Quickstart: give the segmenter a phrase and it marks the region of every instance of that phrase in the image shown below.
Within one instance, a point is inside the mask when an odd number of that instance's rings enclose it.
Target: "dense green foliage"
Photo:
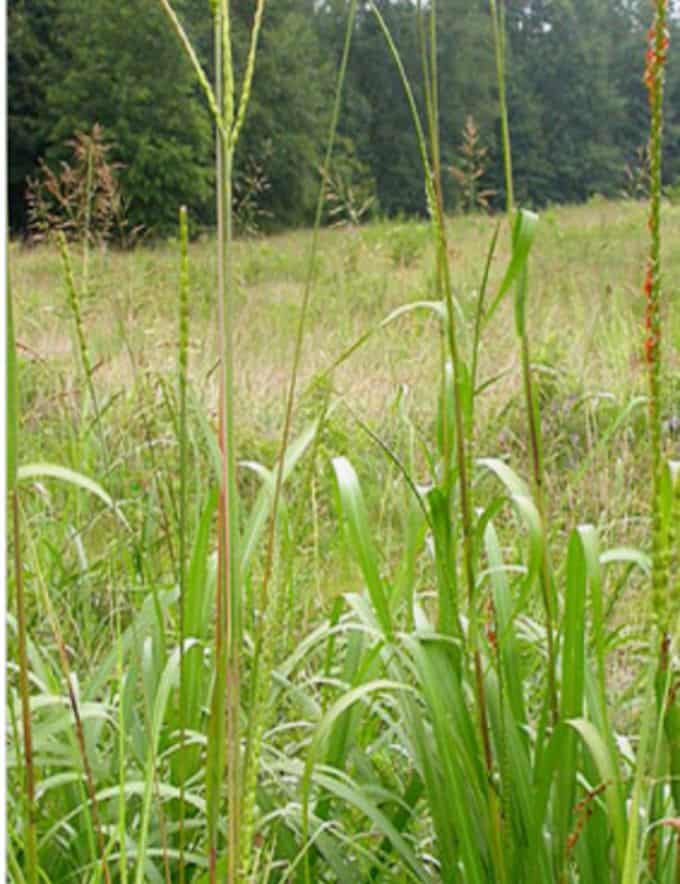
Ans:
[[[18,338],[21,491],[37,778],[42,797],[37,821],[41,866],[52,882],[92,881],[92,855],[72,722],[46,602],[53,604],[78,682],[103,821],[113,843],[110,865],[116,882],[119,795],[124,792],[130,875],[136,864],[144,781],[156,768],[159,790],[177,786],[172,749],[177,743],[175,694],[166,703],[155,768],[148,731],[153,704],[162,694],[161,672],[177,648],[178,446],[174,438],[178,406],[171,368],[177,330],[174,301],[179,269],[176,245],[92,254],[89,273],[98,296],[83,303],[83,322],[102,421],[103,445],[93,427],[93,401],[85,382],[78,384],[80,355],[69,346],[75,322],[65,303],[57,255],[49,244],[27,249],[14,242],[9,249]],[[419,488],[429,488],[429,457],[437,456],[438,318],[430,309],[398,313],[431,277],[433,246],[424,223],[375,222],[356,230],[322,232],[311,342],[305,349],[304,376],[317,376],[388,315],[399,317],[373,333],[335,374],[333,384],[352,411],[337,403],[314,440],[324,391],[305,387],[294,434],[300,456],[284,488],[293,538],[280,581],[290,606],[271,635],[277,662],[258,793],[262,865],[274,850],[281,881],[302,848],[299,807],[303,769],[315,727],[347,689],[366,679],[423,679],[423,669],[404,675],[418,640],[431,655],[412,661],[419,667],[451,665],[436,656],[442,642],[425,631],[436,615],[437,559],[426,542],[425,518],[400,469],[356,423],[357,415],[414,474]],[[640,365],[640,304],[629,295],[642,284],[646,250],[644,205],[598,202],[586,207],[552,209],[543,213],[532,252],[530,316],[542,417],[547,494],[558,588],[564,592],[568,533],[585,520],[600,529],[612,716],[621,744],[627,798],[634,784],[634,738],[647,703],[644,694],[650,582],[630,548],[648,545],[649,514],[644,480],[651,467]],[[386,689],[356,704],[346,739],[334,738],[335,764],[311,771],[314,790],[310,830],[316,832],[323,813],[334,823],[311,867],[312,881],[412,881],[404,841],[421,866],[454,844],[450,791],[437,803],[437,779],[423,793],[416,721],[403,714],[409,695]],[[311,235],[302,231],[236,244],[237,443],[244,536],[255,531],[266,500],[266,467],[276,458],[285,372]],[[189,716],[203,731],[213,662],[209,643],[214,630],[214,471],[208,419],[214,408],[213,255],[211,238],[190,244],[190,446],[188,539],[194,588],[185,629],[207,648]],[[490,590],[513,597],[521,686],[529,685],[528,714],[535,717],[545,670],[537,586],[525,594],[531,534],[508,499],[494,516],[500,551],[489,528],[480,539],[480,623],[485,624]],[[522,476],[529,474],[525,418],[511,303],[502,304],[489,327],[478,370],[481,380],[508,371],[479,396],[475,450],[482,456],[501,457]],[[375,626],[360,597],[365,582],[335,501],[333,458],[350,458],[361,484],[373,555],[393,601],[391,612],[399,632],[394,657],[378,655]],[[475,291],[496,221],[475,217],[450,220],[447,233],[461,255],[454,272],[461,292]],[[196,755],[186,765],[190,781],[187,842],[192,852],[188,880],[201,884],[205,850],[203,761]],[[162,880],[162,808],[171,849],[177,851],[177,805],[154,798],[148,834],[148,881]],[[99,497],[56,476],[26,477],[25,464],[59,464],[98,480],[119,505],[128,528]],[[15,721],[9,759],[10,796],[21,792],[22,735],[16,671],[11,668],[8,698]],[[680,274],[680,205],[666,208],[665,272],[670,281]],[[484,520],[503,493],[501,483],[480,466],[475,496]],[[678,457],[677,386],[670,382],[663,412],[667,450]],[[7,820],[16,861],[26,868],[20,801],[10,801]],[[579,868],[607,825],[599,802],[580,843]],[[680,310],[668,316],[668,363],[675,366],[680,350]],[[489,283],[495,294],[507,264],[509,242],[503,230]],[[378,812],[402,821],[395,847],[384,851],[378,838],[387,823]],[[114,609],[120,610],[125,636],[118,684]],[[534,855],[512,831],[512,862],[534,863]],[[594,770],[579,786],[574,807],[602,778]],[[435,692],[418,707],[429,735]],[[405,601],[412,592],[420,635],[410,629]],[[254,571],[262,557],[262,543],[249,546]],[[632,560],[618,565],[607,553],[618,547]],[[431,682],[443,692],[456,683],[446,675]],[[10,618],[10,660],[17,661],[15,630]],[[534,749],[525,732],[516,759]],[[476,301],[463,299],[467,330]],[[505,563],[490,581],[492,562],[501,554]],[[9,578],[9,606],[15,610],[15,579]],[[550,816],[545,827],[564,826],[564,817]],[[437,769],[446,756],[434,747],[431,754]],[[650,829],[671,844],[671,829]],[[74,249],[74,274],[80,279],[81,259]],[[250,681],[250,652],[246,649],[246,689]],[[495,666],[489,667],[489,685],[496,686]],[[345,796],[369,802],[356,808]],[[423,882],[445,880],[434,871]],[[446,734],[441,746],[459,745]]]
[[[68,155],[65,140],[99,122],[114,145],[132,223],[163,231],[172,228],[178,204],[187,203],[199,223],[212,226],[212,136],[209,116],[174,34],[166,27],[157,4],[148,0],[63,0],[9,0],[9,78],[10,206],[13,229],[25,226],[24,184],[42,156],[54,167]],[[581,201],[596,193],[615,197],[626,183],[625,166],[635,164],[647,119],[647,103],[641,76],[648,0],[536,0],[508,5],[508,84],[518,197],[532,204]],[[267,11],[251,111],[236,159],[237,194],[247,194],[257,205],[258,224],[295,225],[310,221],[335,66],[340,56],[346,0],[280,0]],[[342,120],[343,175],[374,185],[379,209],[389,215],[424,211],[416,145],[394,67],[387,63],[375,18],[365,8],[358,18]],[[443,166],[457,163],[466,116],[473,116],[490,157],[483,185],[496,191],[495,204],[502,207],[503,181],[493,55],[487,0],[454,0],[441,6],[438,24]],[[381,0],[377,3],[394,33],[419,102],[423,97],[418,35],[411,0]],[[665,179],[672,184],[680,175],[680,64],[669,59]],[[212,33],[204,4],[182,0],[175,4],[209,74],[212,70]],[[243,67],[250,14],[249,4],[234,4],[236,70]],[[451,176],[446,176],[447,201],[453,209],[461,194]]]

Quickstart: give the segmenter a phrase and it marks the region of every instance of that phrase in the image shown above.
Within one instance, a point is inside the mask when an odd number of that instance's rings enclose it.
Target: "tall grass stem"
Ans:
[[[91,401],[102,451],[108,465],[109,461],[108,449],[101,420],[101,414],[94,384],[94,373],[82,316],[80,295],[76,286],[67,243],[64,234],[60,231],[57,237],[57,241],[62,263],[63,275],[69,308],[74,320],[79,355],[85,382]]]
[[[510,217],[514,209],[514,191],[513,168],[506,91],[506,49],[505,0],[490,0],[490,7],[492,22],[500,113],[501,117],[501,132],[506,190],[506,207]]]
[[[17,488],[10,489],[13,527],[14,560],[19,666],[19,692],[21,700],[22,731],[23,739],[25,788],[24,797],[24,828],[25,858],[24,862],[28,884],[37,884],[39,871],[36,832],[35,773],[33,753],[32,726],[31,722],[29,672],[27,649],[27,630],[23,573],[23,565],[21,549],[20,512]]]
[[[541,589],[546,619],[546,636],[548,664],[547,680],[553,724],[557,723],[558,711],[554,622],[556,614],[553,610],[553,579],[547,539],[547,510],[545,498],[545,484],[539,408],[535,393],[531,362],[529,337],[524,316],[528,280],[525,266],[517,283],[516,314],[519,318],[517,331],[520,339],[520,358],[528,424],[534,496],[546,537],[541,568]],[[512,152],[506,92],[506,51],[505,0],[490,0],[490,6],[497,77],[506,196],[506,209],[510,231],[514,230],[513,218],[515,210]]]
[[[298,379],[309,307],[316,273],[316,261],[326,190],[339,119],[358,1],[352,0],[349,7],[343,48],[317,201],[305,282],[300,307],[285,407],[285,415],[277,461],[275,483],[267,537],[263,576],[258,600],[259,620],[256,635],[252,678],[254,686],[252,692],[255,702],[250,711],[249,741],[246,756],[244,793],[247,804],[245,815],[248,827],[252,831],[252,818],[259,761],[260,744],[264,723],[266,696],[271,675],[272,659],[262,659],[265,646],[266,611],[269,603],[270,585],[274,564],[276,526],[282,491],[285,459],[291,436]],[[244,850],[250,849],[246,842]],[[249,860],[243,855],[246,865]]]
[[[179,646],[180,650],[179,693],[180,759],[179,765],[180,791],[179,804],[179,883],[185,884],[185,834],[186,726],[185,667],[185,623],[187,552],[186,536],[188,520],[187,515],[188,444],[187,403],[189,326],[188,210],[183,205],[179,213],[180,253],[178,381],[179,393],[179,418],[178,422],[179,448],[179,518],[178,522],[179,564]]]
[[[30,702],[29,665],[27,649],[27,623],[23,573],[22,542],[20,526],[20,511],[17,484],[19,406],[18,380],[13,317],[13,306],[8,273],[6,283],[6,402],[7,440],[6,455],[7,459],[6,474],[7,490],[10,497],[13,527],[14,567],[17,621],[19,684],[22,726],[24,775],[23,812],[25,863],[28,884],[37,884],[39,871],[36,831],[35,770],[33,756],[33,741]]]

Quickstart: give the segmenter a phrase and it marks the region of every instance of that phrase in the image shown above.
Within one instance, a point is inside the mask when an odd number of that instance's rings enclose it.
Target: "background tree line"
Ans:
[[[69,156],[68,139],[100,123],[117,164],[129,222],[162,233],[175,228],[177,205],[187,203],[196,224],[212,225],[212,123],[193,75],[156,0],[8,0],[8,98],[10,217],[13,231],[23,231],[27,223],[26,185],[42,158],[54,170]],[[579,202],[596,193],[614,197],[631,184],[643,145],[648,109],[642,78],[643,44],[650,14],[649,0],[507,0],[508,96],[518,197],[525,203]],[[273,0],[267,7],[251,108],[237,156],[237,194],[260,227],[302,225],[310,219],[346,20],[347,0]],[[334,181],[341,201],[375,195],[373,206],[388,215],[423,213],[424,203],[417,148],[400,82],[368,3],[361,4],[351,56]],[[447,201],[452,210],[466,198],[465,178],[482,169],[475,183],[492,206],[502,206],[504,196],[494,62],[488,0],[449,0],[439,5],[439,61],[443,160],[460,174],[447,176]],[[376,0],[396,39],[417,97],[422,99],[419,45],[413,0]],[[665,174],[669,185],[680,179],[680,27],[676,18],[668,70]],[[174,4],[201,55],[205,68],[212,74],[212,29],[208,0],[175,0]],[[236,23],[236,64],[243,61],[252,2],[232,0]],[[467,121],[472,121],[473,143],[462,135]]]

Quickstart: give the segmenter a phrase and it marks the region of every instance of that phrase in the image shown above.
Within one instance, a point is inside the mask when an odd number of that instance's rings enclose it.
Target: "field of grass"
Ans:
[[[587,207],[557,208],[543,212],[532,258],[529,321],[542,406],[552,514],[566,530],[577,521],[595,521],[613,543],[638,541],[647,503],[635,494],[636,479],[647,471],[643,405],[634,408],[609,441],[596,453],[598,443],[633,400],[647,392],[642,359],[643,279],[646,257],[644,204],[594,202]],[[320,375],[339,404],[328,423],[323,454],[316,465],[319,483],[328,471],[328,458],[343,453],[347,436],[357,465],[381,490],[376,512],[388,519],[391,463],[353,420],[353,412],[398,451],[405,438],[405,411],[425,438],[432,434],[436,412],[440,337],[438,320],[426,311],[406,315],[373,335],[331,374],[335,361],[397,307],[434,298],[433,253],[428,226],[414,221],[323,231],[307,342],[303,351],[301,415],[312,414],[320,395]],[[178,259],[176,242],[124,253],[112,251],[91,256],[89,291],[81,303],[100,407],[110,415],[103,423],[113,480],[132,512],[140,506],[129,483],[133,476],[144,488],[160,481],[154,469],[172,475],[177,457],[170,410],[161,408],[164,385],[173,389],[176,366]],[[237,285],[235,330],[238,458],[272,464],[278,445],[292,345],[307,262],[309,234],[304,232],[236,242],[235,255]],[[48,247],[26,248],[14,243],[9,253],[21,366],[23,460],[54,460],[77,468],[81,455],[68,457],[75,414],[89,406],[77,365],[73,326],[57,251]],[[483,344],[481,378],[503,375],[481,398],[478,425],[480,454],[506,457],[521,473],[527,470],[519,356],[509,302],[498,312]],[[215,256],[209,240],[191,244],[189,374],[197,403],[214,416],[216,407]],[[496,220],[468,215],[449,221],[454,290],[462,309],[470,314]],[[669,454],[677,453],[678,388],[680,320],[673,309],[668,311],[666,428]],[[680,207],[666,206],[664,219],[664,273],[671,305],[680,271]],[[326,559],[336,551],[332,518],[326,511],[318,526]],[[498,284],[508,259],[503,235],[491,271],[492,287]],[[333,566],[323,576],[326,601],[338,588]],[[157,453],[150,457],[147,420]],[[247,487],[253,478],[244,470],[242,480]]]
[[[56,464],[97,482],[96,490],[40,466],[22,482],[21,513],[38,808],[37,851],[48,881],[101,880],[97,858],[104,852],[114,880],[176,881],[179,850],[190,881],[207,881],[205,737],[213,666],[210,650],[214,625],[217,354],[214,330],[214,247],[209,239],[189,245],[188,577],[187,633],[205,651],[188,653],[187,745],[179,750],[172,650],[176,642],[180,491],[177,371],[179,247],[177,242],[92,253],[79,305],[92,376],[89,382],[56,248],[10,245],[9,256],[19,368],[19,464]],[[412,708],[394,693],[396,682],[442,677],[444,659],[416,654],[413,636],[429,634],[428,618],[437,618],[438,557],[407,482],[426,494],[431,485],[440,393],[442,322],[428,306],[408,312],[379,328],[381,321],[404,305],[438,299],[430,227],[413,221],[322,231],[293,434],[297,441],[294,480],[286,483],[274,577],[275,604],[266,636],[273,677],[264,702],[257,797],[252,809],[253,852],[247,862],[252,881],[364,881],[461,880],[451,869],[447,801],[439,808],[418,743]],[[596,525],[602,549],[637,546],[650,551],[649,447],[643,341],[646,206],[595,201],[587,206],[543,211],[530,259],[529,330],[543,429],[548,530],[557,585],[569,571],[569,534],[583,522]],[[235,428],[242,537],[253,544],[245,574],[243,691],[249,690],[270,476],[277,456],[292,347],[311,236],[303,232],[235,242]],[[622,744],[623,781],[632,784],[637,726],[645,709],[644,674],[651,609],[649,579],[642,568],[625,568],[606,584],[603,599],[612,726]],[[511,303],[503,303],[484,333],[478,376],[480,383],[475,426],[474,457],[500,459],[529,482],[531,471],[519,354]],[[525,701],[539,729],[543,631],[522,561],[531,562],[517,519],[482,476],[474,481],[474,506],[488,515],[484,555],[494,591],[478,604],[490,650],[498,639],[491,619],[502,588],[493,578],[494,556],[504,559],[518,603],[515,653],[530,686]],[[680,260],[680,207],[664,204],[663,263],[667,297],[662,444],[668,458],[680,458]],[[497,220],[472,215],[448,219],[449,257],[462,341],[472,336],[480,273]],[[587,778],[556,795],[551,824],[566,837],[586,824],[576,799],[598,808],[590,828],[605,826],[600,775],[584,760]],[[395,629],[405,630],[399,670],[374,641],[376,588],[370,561],[391,591]],[[21,721],[16,665],[10,665],[10,788],[21,788]],[[10,860],[16,881],[25,855],[22,801],[10,807]],[[339,463],[346,455],[357,471],[365,501],[352,510]],[[504,221],[488,287],[497,290],[510,258]],[[435,741],[454,723],[437,720],[439,699],[424,693]],[[508,881],[536,847],[529,837],[508,859]],[[574,862],[581,870],[613,849],[605,837]],[[81,720],[82,745],[64,694],[66,675],[72,683]],[[500,778],[518,779],[498,744]],[[358,523],[373,540],[355,556]],[[563,654],[572,639],[566,602]],[[185,807],[180,816],[177,782],[186,783]],[[365,712],[341,700],[348,687]],[[552,880],[538,860],[533,881]],[[75,252],[72,267],[79,287],[82,268]],[[496,684],[490,652],[487,689]],[[13,612],[17,585],[12,579],[8,602]],[[322,747],[326,764],[310,768]],[[565,793],[575,809],[559,810]],[[10,660],[16,634],[10,618]]]
[[[217,127],[217,237],[189,244],[185,211],[180,210],[177,241],[121,252],[91,249],[92,170],[82,188],[82,236],[32,249],[10,246],[7,418],[10,510],[8,757],[7,852],[11,879],[21,883],[153,884],[435,884],[677,884],[680,880],[680,715],[678,646],[680,615],[680,207],[662,199],[663,74],[667,50],[667,2],[656,0],[644,74],[650,105],[649,204],[603,202],[535,213],[515,208],[504,77],[504,5],[490,0],[505,170],[506,219],[444,216],[439,142],[436,3],[416,7],[425,90],[424,127],[396,47],[377,6],[369,5],[401,76],[420,148],[430,224],[395,222],[323,230],[321,222],[357,5],[351,0],[313,232],[233,241],[233,156],[249,99],[264,1],[258,0],[237,103],[227,1],[212,4],[217,67],[214,93],[168,0],[160,1],[197,74]]]

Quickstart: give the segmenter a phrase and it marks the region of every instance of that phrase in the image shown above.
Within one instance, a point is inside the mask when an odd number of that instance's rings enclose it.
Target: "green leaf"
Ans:
[[[641,873],[645,857],[644,846],[644,835],[640,838],[641,808],[643,797],[643,791],[647,785],[646,780],[653,751],[650,745],[658,736],[662,723],[658,721],[657,708],[654,693],[657,660],[651,660],[649,664],[638,747],[636,757],[636,767],[633,789],[628,809],[629,824],[627,834],[625,858],[620,884],[637,884],[642,878]]]
[[[513,230],[512,241],[512,256],[498,292],[486,314],[485,324],[491,319],[502,299],[510,288],[519,278],[525,268],[529,253],[534,241],[539,215],[523,209],[517,213]],[[523,304],[520,309],[523,315]]]
[[[263,484],[259,491],[256,499],[248,518],[241,544],[241,568],[243,579],[248,574],[254,552],[266,526],[273,502],[276,479],[276,467],[271,471],[259,464],[248,462],[242,465],[255,470],[263,480]],[[296,465],[303,456],[316,436],[319,425],[318,419],[311,422],[297,438],[291,442],[285,453],[282,478],[284,482],[289,478]]]
[[[310,792],[313,772],[318,758],[323,748],[335,729],[336,724],[355,703],[376,693],[387,691],[405,691],[410,689],[400,683],[384,679],[379,679],[362,684],[343,695],[326,713],[316,728],[309,747],[301,784],[302,798],[302,818],[303,840],[307,841],[309,836],[310,800]],[[309,867],[307,863],[307,879],[309,882]]]
[[[505,689],[507,693],[514,720],[519,725],[526,724],[526,713],[521,679],[522,663],[514,627],[514,620],[516,613],[512,600],[506,572],[505,572],[500,542],[493,522],[489,522],[484,533],[484,545],[489,566],[491,570],[490,579],[493,591],[494,607],[498,625],[498,638]]]
[[[580,536],[575,530],[571,535],[568,548],[567,563],[561,681],[562,689],[560,715],[561,720],[582,717],[584,709],[585,681],[585,633],[584,624],[586,600],[586,563]],[[558,844],[566,844],[573,820],[578,768],[578,746],[575,740],[575,734],[570,732],[565,737],[557,777],[557,791],[555,805],[555,837]],[[566,857],[562,857],[561,863],[566,862]]]
[[[647,575],[651,574],[651,560],[649,556],[634,548],[621,547],[605,551],[600,556],[600,564],[603,567],[613,564],[622,564],[635,565],[641,569]]]
[[[592,722],[582,718],[567,720],[567,724],[577,731],[590,751],[605,789],[605,800],[607,805],[609,821],[613,831],[617,855],[623,864],[625,849],[626,828],[625,807],[619,799],[619,792],[618,788],[619,778],[618,761],[606,739],[599,732]]]
[[[138,862],[135,880],[136,884],[144,884],[144,860],[146,856],[146,846],[150,821],[154,781],[156,777],[156,763],[162,726],[166,715],[169,700],[172,689],[179,684],[180,649],[176,648],[162,671],[155,695],[151,720],[150,742],[145,773],[144,790],[138,847]],[[196,643],[190,640],[186,644],[187,651]]]
[[[317,770],[313,776],[315,782],[339,798],[345,803],[354,807],[371,820],[376,831],[386,839],[419,881],[427,880],[426,872],[411,848],[386,814],[384,814],[361,786],[355,783],[348,777],[333,769]],[[395,803],[398,796],[390,796]]]
[[[418,695],[425,704],[431,730],[425,725],[420,708],[413,708],[407,718],[412,739],[421,768],[437,837],[437,847],[443,869],[452,870],[461,863],[466,883],[479,884],[489,880],[485,867],[491,860],[494,822],[494,814],[489,801],[481,742],[475,723],[468,710],[457,652],[453,654],[450,640],[435,636],[430,639],[417,640],[409,638],[405,640],[413,659],[418,680]]]
[[[368,525],[368,517],[358,478],[350,462],[344,457],[333,458],[333,464],[339,491],[342,508],[348,525],[350,542],[362,572],[377,617],[381,627],[386,634],[390,635],[392,630],[390,613],[384,586],[379,571],[377,554],[373,545]]]
[[[31,463],[33,464],[18,466],[17,477],[19,481],[27,481],[48,478],[56,479],[86,491],[98,498],[115,513],[125,526],[129,528],[127,521],[117,505],[106,491],[97,482],[82,474],[69,468],[49,463]]]

